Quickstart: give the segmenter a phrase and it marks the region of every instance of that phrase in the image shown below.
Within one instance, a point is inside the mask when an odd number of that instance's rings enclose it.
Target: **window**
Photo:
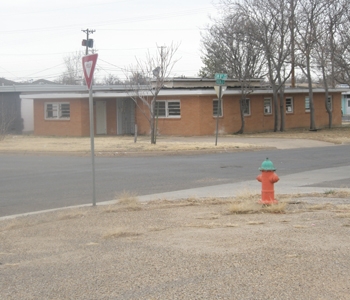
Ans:
[[[218,111],[218,99],[214,99],[213,102],[213,116],[216,117],[217,117]],[[221,100],[220,102],[219,117],[222,117],[223,115],[223,101]]]
[[[331,112],[332,110],[332,98],[330,95],[328,98],[327,105],[330,110]]]
[[[247,116],[251,114],[250,107],[250,99],[244,99],[243,102],[243,111],[245,116]]]
[[[155,115],[162,118],[176,118],[181,116],[180,103],[180,101],[178,100],[170,100],[166,101],[156,101],[156,108]]]
[[[265,98],[264,101],[264,114],[267,115],[272,114],[272,99],[270,98]]]
[[[66,119],[64,120],[70,119],[70,104],[68,103],[45,103],[45,119],[51,120],[52,119]]]
[[[293,113],[293,98],[287,98],[285,99],[286,113]]]
[[[166,117],[166,102],[164,101],[157,101],[156,104],[156,113],[155,111],[156,116],[161,117]]]
[[[310,112],[310,102],[309,97],[306,97],[305,100],[305,112]]]

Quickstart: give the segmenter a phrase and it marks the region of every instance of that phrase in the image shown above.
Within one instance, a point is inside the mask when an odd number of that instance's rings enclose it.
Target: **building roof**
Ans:
[[[84,92],[50,93],[28,94],[22,94],[20,97],[23,99],[88,99],[89,95],[88,90]],[[206,89],[165,89],[160,91],[159,96],[161,97],[172,96],[177,97],[175,96],[206,95],[210,95],[216,98],[216,93],[214,88],[210,89],[204,88]],[[132,92],[124,91],[97,91],[99,90],[93,92],[93,98],[129,98],[133,96]],[[272,89],[255,89],[250,95],[272,95]],[[308,93],[308,89],[295,89],[291,88],[285,90],[285,94],[293,94]],[[228,95],[240,95],[241,93],[240,89],[228,89],[224,92],[223,96]],[[314,89],[313,92],[316,93],[324,93],[324,89]],[[333,89],[329,92],[341,92],[341,89]],[[147,96],[147,90],[143,95]],[[148,94],[150,96],[152,95],[149,91]]]

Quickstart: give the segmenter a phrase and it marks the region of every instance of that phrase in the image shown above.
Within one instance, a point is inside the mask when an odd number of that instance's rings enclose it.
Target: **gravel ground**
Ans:
[[[264,213],[244,214],[230,214],[228,201],[198,200],[191,199],[177,202],[157,201],[144,204],[129,203],[70,209],[0,221],[0,299],[350,299],[350,199],[343,199],[330,205],[306,203],[307,199],[290,200],[285,213],[275,214]]]

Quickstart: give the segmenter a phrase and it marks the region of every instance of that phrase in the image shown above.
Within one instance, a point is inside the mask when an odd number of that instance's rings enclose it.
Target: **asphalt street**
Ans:
[[[143,196],[215,186],[222,186],[235,183],[254,182],[256,177],[259,173],[258,169],[263,161],[267,157],[272,160],[277,170],[277,174],[282,178],[305,172],[309,178],[319,176],[315,182],[311,180],[310,186],[319,186],[332,188],[343,187],[350,187],[350,174],[335,179],[327,173],[327,169],[335,170],[342,167],[350,166],[350,145],[339,145],[327,147],[275,150],[249,151],[229,153],[211,154],[133,157],[96,157],[95,161],[96,173],[96,202],[108,201],[113,199],[124,191],[128,191]],[[30,212],[76,205],[92,203],[92,187],[91,162],[90,157],[17,155],[7,155],[1,154],[0,159],[1,172],[0,177],[0,217]]]

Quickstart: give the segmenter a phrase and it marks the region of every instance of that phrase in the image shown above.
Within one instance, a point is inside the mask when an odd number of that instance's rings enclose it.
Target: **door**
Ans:
[[[118,99],[117,102],[117,134],[119,135],[123,135],[134,134],[135,130],[135,105],[133,100],[131,99]]]
[[[350,100],[346,101],[348,102],[347,105],[347,110],[346,114],[349,115],[350,115]]]
[[[107,129],[106,110],[106,102],[104,101],[97,101],[96,104],[96,134],[107,134]]]

